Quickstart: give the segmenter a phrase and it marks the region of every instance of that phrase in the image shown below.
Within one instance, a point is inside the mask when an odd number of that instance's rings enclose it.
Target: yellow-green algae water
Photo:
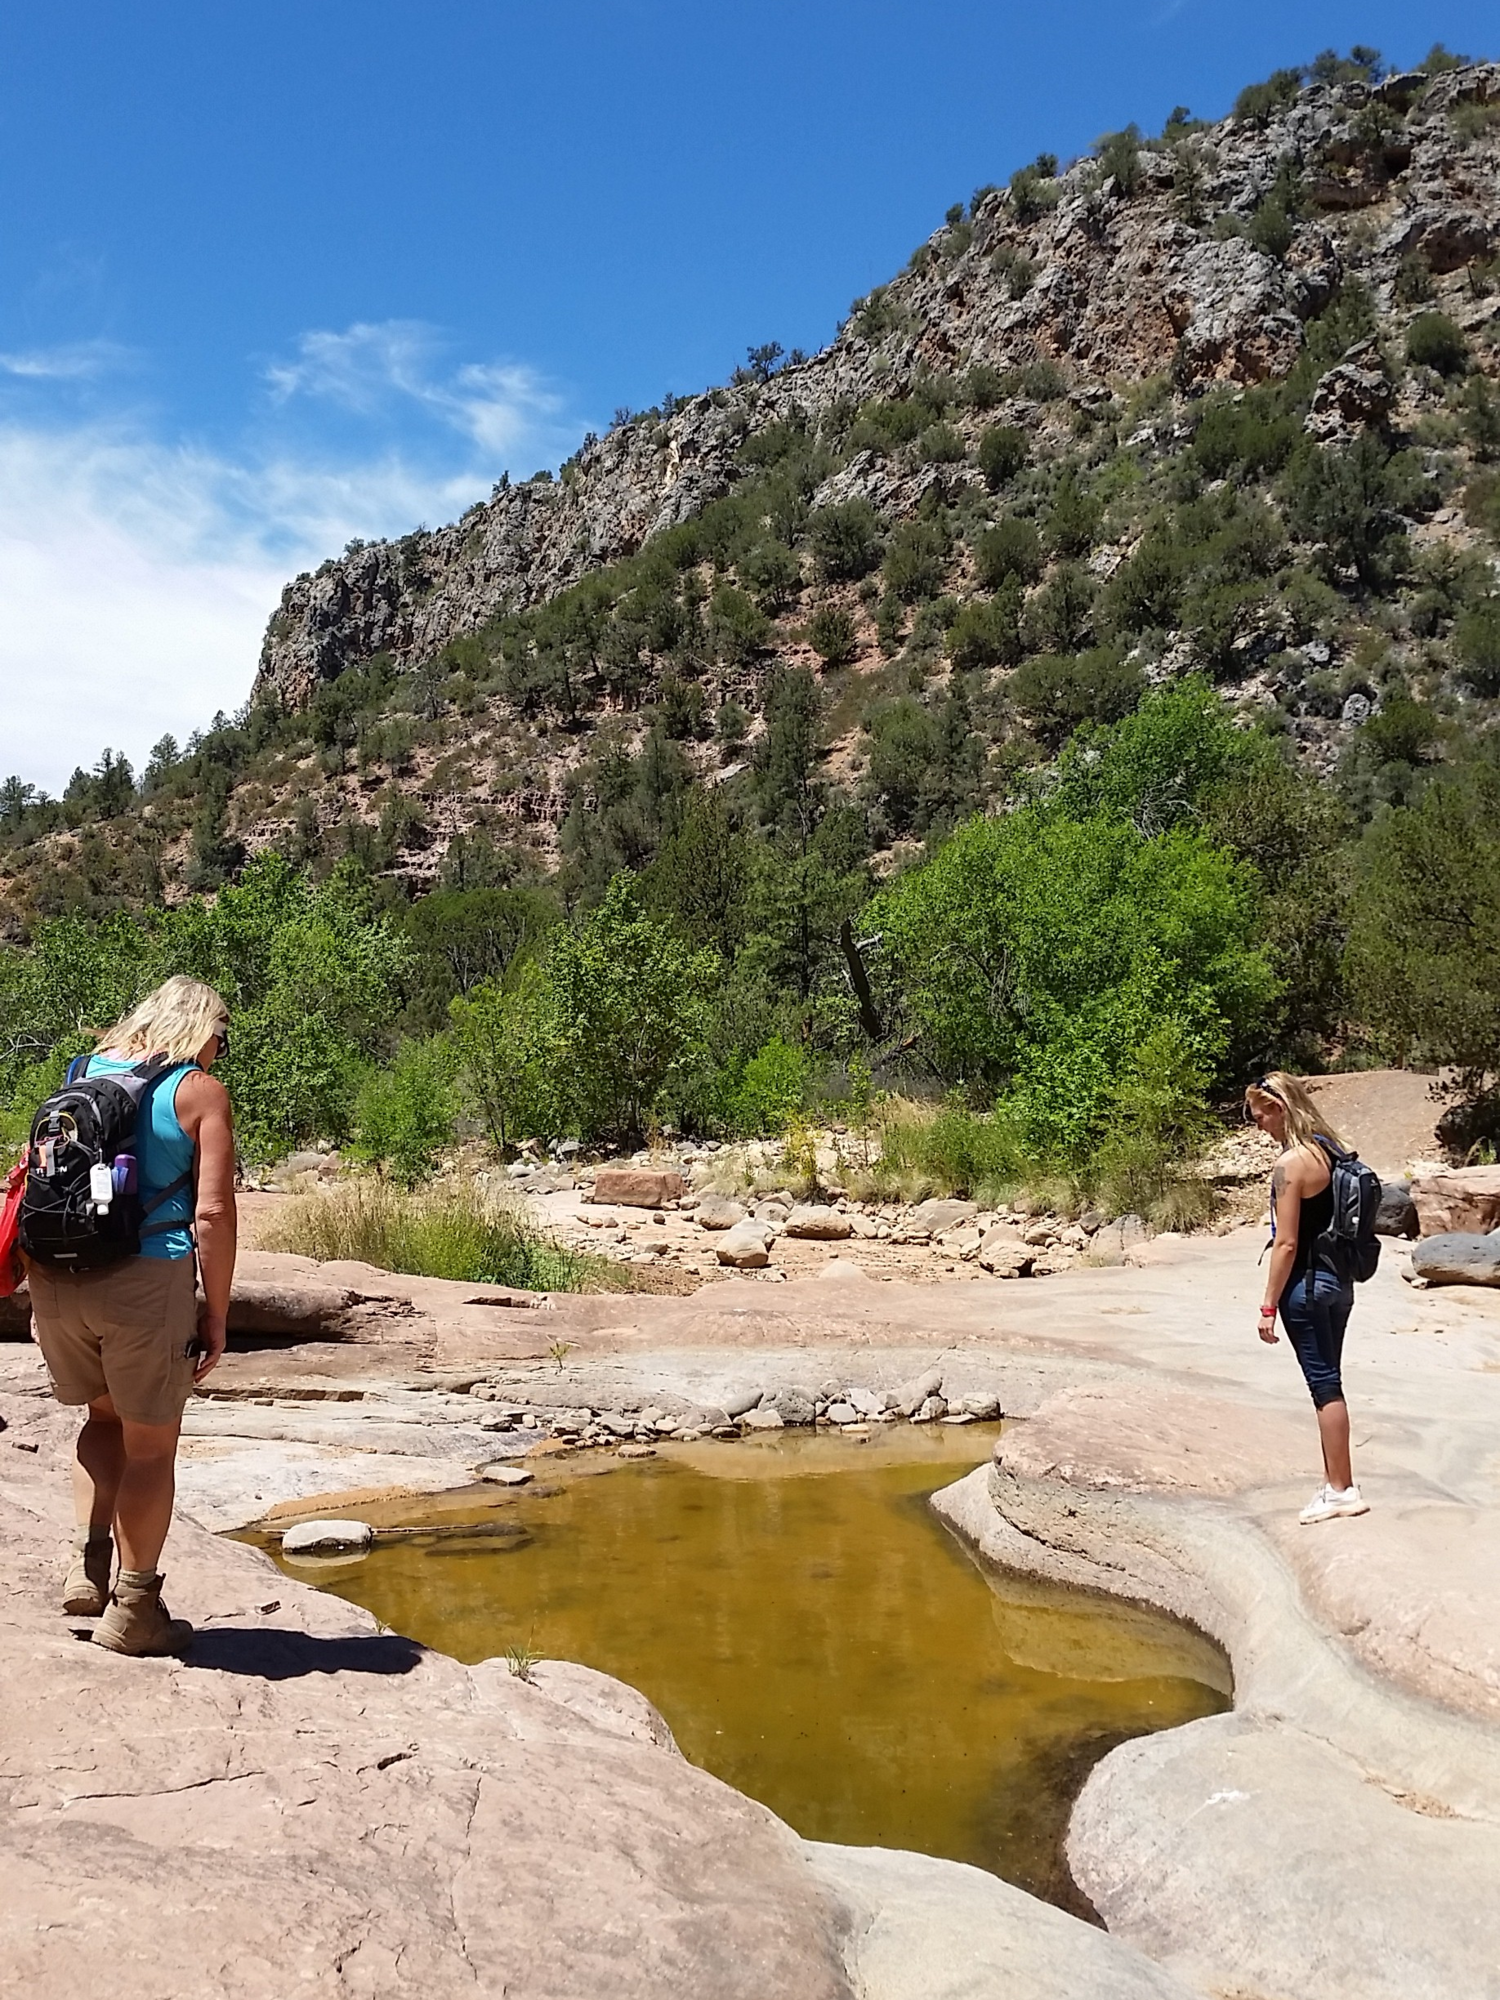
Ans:
[[[488,1488],[361,1511],[378,1526],[417,1526],[355,1562],[285,1564],[292,1573],[367,1607],[391,1628],[469,1663],[515,1649],[588,1663],[641,1689],[661,1709],[685,1754],[815,1839],[915,1849],[976,1864],[1072,1908],[1083,1908],[1061,1858],[1067,1815],[1088,1768],[1119,1741],[1224,1710],[1230,1691],[1226,1662],[1207,1640],[1160,1615],[982,1568],[928,1508],[926,1496],[987,1457],[994,1427],[917,1431],[906,1425],[874,1428],[866,1441],[794,1434],[772,1440],[664,1447],[653,1460],[532,1460],[538,1484],[518,1490]]]

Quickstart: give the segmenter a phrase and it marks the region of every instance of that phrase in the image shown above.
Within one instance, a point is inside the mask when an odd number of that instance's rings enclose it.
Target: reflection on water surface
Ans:
[[[286,1568],[368,1608],[392,1628],[469,1662],[520,1648],[601,1668],[644,1691],[663,1712],[687,1756],[770,1807],[806,1837],[913,1849],[974,1863],[1072,1908],[1083,1908],[1061,1859],[1067,1812],[1089,1767],[1120,1740],[1220,1711],[1228,1705],[1227,1667],[1209,1642],[1156,1614],[981,1569],[933,1516],[925,1498],[988,1454],[994,1427],[929,1431],[876,1427],[866,1442],[808,1436],[666,1448],[652,1461],[537,1461],[537,1488],[476,1491],[364,1512],[379,1525],[420,1525],[432,1531],[383,1543],[360,1562]]]

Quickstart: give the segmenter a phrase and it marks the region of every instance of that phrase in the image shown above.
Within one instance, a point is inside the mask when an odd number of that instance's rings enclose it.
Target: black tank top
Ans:
[[[1332,1224],[1334,1207],[1331,1179],[1329,1185],[1316,1196],[1300,1199],[1297,1256],[1297,1264],[1311,1267],[1316,1263],[1318,1238]]]

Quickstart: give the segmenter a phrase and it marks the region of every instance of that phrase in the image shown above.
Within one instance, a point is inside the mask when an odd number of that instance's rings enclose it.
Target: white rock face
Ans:
[[[282,1552],[287,1555],[316,1555],[340,1553],[366,1553],[373,1544],[375,1532],[369,1523],[347,1519],[329,1519],[301,1522],[287,1529],[282,1536]]]

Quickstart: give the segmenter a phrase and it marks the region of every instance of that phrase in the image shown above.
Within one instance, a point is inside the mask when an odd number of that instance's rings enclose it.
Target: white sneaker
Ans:
[[[1357,1484],[1341,1491],[1325,1484],[1298,1516],[1301,1524],[1312,1524],[1339,1517],[1353,1517],[1369,1512],[1369,1504],[1363,1499]]]

